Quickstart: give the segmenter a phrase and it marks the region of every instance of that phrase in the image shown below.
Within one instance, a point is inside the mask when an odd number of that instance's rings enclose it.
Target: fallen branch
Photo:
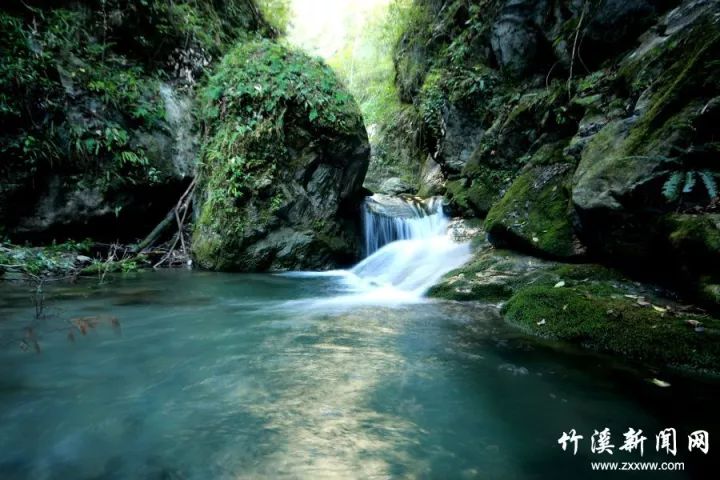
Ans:
[[[153,245],[154,243],[161,235],[170,225],[175,217],[175,207],[169,211],[165,218],[153,229],[149,235],[144,239],[134,248],[135,252],[141,252],[146,249]]]
[[[193,200],[194,191],[197,184],[197,178],[195,178],[188,187],[184,194],[180,198],[172,212],[174,215],[178,229],[177,233],[169,250],[152,268],[157,268],[170,259],[175,254],[178,243],[180,241],[183,256],[187,255],[187,249],[184,237],[185,222]]]

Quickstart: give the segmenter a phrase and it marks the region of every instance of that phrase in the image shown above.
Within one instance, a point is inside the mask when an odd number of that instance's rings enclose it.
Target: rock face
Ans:
[[[191,109],[195,82],[228,45],[249,32],[264,32],[266,28],[251,0],[195,1],[120,1],[4,2],[0,10],[0,58],[3,66],[0,77],[0,154],[4,159],[0,167],[0,230],[15,240],[46,241],[88,237],[109,241],[130,241],[145,234],[161,220],[192,180],[198,152]]]
[[[648,82],[630,115],[610,122],[594,135],[583,151],[573,182],[573,198],[580,220],[580,232],[594,249],[608,255],[631,257],[657,254],[657,249],[666,247],[666,231],[663,219],[675,209],[678,201],[689,206],[706,203],[717,195],[716,181],[718,169],[712,167],[707,156],[714,148],[711,139],[718,134],[717,121],[720,116],[720,104],[715,99],[720,92],[717,86],[720,70],[712,66],[720,45],[720,24],[710,19],[689,24],[673,33],[674,39],[657,39],[653,50],[642,49],[625,59],[622,73],[628,82]]]
[[[369,127],[370,140],[372,145],[372,156],[364,186],[372,192],[387,193],[409,193],[417,191],[417,178],[419,174],[419,165],[421,160],[425,155],[420,148],[420,121],[415,110],[411,107],[402,109],[390,118],[390,124],[386,125]],[[385,184],[389,179],[394,179],[391,183]]]
[[[500,67],[512,76],[519,77],[525,74],[534,72],[545,66],[547,59],[541,58],[549,49],[542,31],[538,25],[542,18],[541,12],[548,10],[547,2],[542,0],[507,0],[503,6],[500,14],[492,26],[491,43],[494,54]]]
[[[417,218],[419,212],[428,210],[426,206],[421,200],[414,197],[403,197],[380,194],[376,194],[366,198],[366,208],[374,214],[390,218]]]
[[[193,250],[197,263],[203,267],[218,270],[251,271],[328,268],[354,261],[359,253],[357,225],[364,177],[368,167],[369,146],[366,132],[357,106],[326,66],[300,53],[291,51],[271,41],[256,41],[242,44],[227,55],[203,92],[205,129],[209,134],[203,149],[199,214],[193,234]]]
[[[420,17],[398,46],[398,52],[415,49],[397,64],[398,84],[422,120],[422,145],[434,180],[423,180],[421,192],[444,188],[453,214],[484,219],[491,243],[550,258],[577,260],[585,256],[607,263],[620,263],[677,282],[677,286],[716,305],[720,277],[712,248],[718,231],[714,219],[719,207],[720,166],[717,162],[720,115],[720,3],[707,0],[556,2],[544,0],[500,0],[480,3],[449,1],[438,7],[436,2],[417,0],[430,15]]]
[[[394,195],[402,194],[413,193],[416,188],[408,182],[400,178],[396,177],[392,177],[385,180],[380,186],[378,190],[379,193]]]

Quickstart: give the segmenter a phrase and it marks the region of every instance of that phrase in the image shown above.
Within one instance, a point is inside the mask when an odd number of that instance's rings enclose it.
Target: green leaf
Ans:
[[[690,171],[686,173],[685,182],[683,190],[683,193],[691,193],[693,190],[696,184],[695,172],[691,171]]]
[[[718,197],[718,187],[717,182],[712,173],[708,171],[703,171],[699,173],[699,174],[706,189],[710,198],[713,199]]]
[[[317,111],[318,110],[312,109],[314,110],[311,110],[309,115],[309,119],[311,122],[316,120],[317,119],[319,115]]]
[[[684,176],[681,172],[674,172],[668,178],[663,186],[662,191],[663,196],[669,201],[673,201],[677,200],[679,196],[680,186]]]

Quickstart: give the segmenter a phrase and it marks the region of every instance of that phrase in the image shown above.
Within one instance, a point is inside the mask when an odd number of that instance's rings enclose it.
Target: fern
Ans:
[[[695,173],[694,171],[687,171],[685,179],[685,183],[682,192],[685,194],[691,193],[693,190],[696,184],[696,180]]]
[[[679,197],[680,189],[680,185],[684,177],[683,172],[674,172],[668,178],[663,186],[662,191],[663,196],[669,201],[676,201]]]
[[[714,177],[712,173],[708,171],[698,172],[710,198],[713,199],[718,198],[718,188],[717,181]]]

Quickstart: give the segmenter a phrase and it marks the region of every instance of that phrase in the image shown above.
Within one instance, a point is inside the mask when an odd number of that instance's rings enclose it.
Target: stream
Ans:
[[[161,271],[122,275],[103,285],[88,279],[74,285],[53,285],[47,294],[45,328],[37,355],[6,345],[0,352],[0,478],[7,479],[456,478],[515,479],[592,477],[590,461],[684,461],[684,471],[664,474],[617,472],[620,478],[707,478],[715,456],[687,452],[687,435],[696,429],[718,431],[717,381],[662,373],[665,389],[648,380],[661,373],[623,364],[622,360],[526,337],[503,323],[495,305],[434,302],[421,297],[427,286],[469,256],[469,247],[444,238],[442,209],[429,205],[424,212],[408,218],[437,224],[437,228],[389,227],[383,218],[366,218],[366,229],[387,229],[385,243],[368,249],[372,255],[352,270],[320,273],[304,272],[276,275],[225,274],[196,271]],[[27,323],[35,312],[26,286],[4,284],[0,290],[0,334],[4,339]],[[629,427],[641,428],[648,438],[643,455],[615,450],[614,456],[591,453],[589,441],[594,429],[610,428],[617,448]],[[655,433],[672,426],[678,430],[678,456],[655,452]],[[52,328],[72,319],[101,322],[71,343],[65,331],[51,332]],[[572,428],[584,436],[576,455],[561,449],[557,439]],[[597,472],[597,478],[615,478],[608,472]]]

